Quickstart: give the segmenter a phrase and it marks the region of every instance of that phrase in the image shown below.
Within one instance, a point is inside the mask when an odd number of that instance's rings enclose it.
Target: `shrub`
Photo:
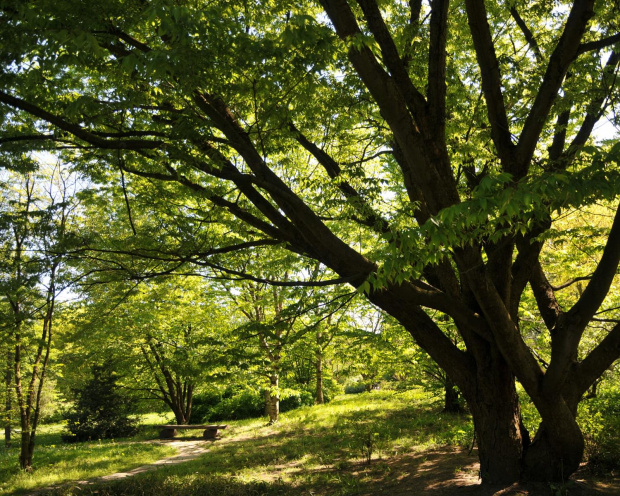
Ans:
[[[222,393],[216,389],[210,389],[194,395],[192,403],[192,410],[189,424],[208,422],[211,418],[211,410],[222,401]]]
[[[93,378],[82,387],[73,391],[76,397],[75,406],[66,412],[65,417],[67,423],[66,430],[62,435],[62,439],[69,442],[108,438],[126,437],[132,435],[137,431],[136,420],[129,417],[132,405],[119,391],[116,381],[116,376],[108,363],[101,366],[93,366]]]
[[[367,384],[363,382],[354,382],[356,383],[349,384],[345,386],[344,390],[345,394],[359,394],[368,391]]]
[[[280,412],[285,412],[304,406],[310,406],[314,404],[314,399],[313,394],[308,391],[301,391],[290,389],[282,389],[280,392]]]
[[[260,417],[264,415],[265,405],[264,394],[257,390],[250,388],[246,388],[239,393],[231,397],[226,398],[210,409],[209,421],[237,420]]]
[[[334,399],[338,395],[343,393],[344,389],[337,381],[330,377],[323,378],[323,390],[324,402],[328,403]],[[310,392],[314,396],[315,392],[314,390]]]

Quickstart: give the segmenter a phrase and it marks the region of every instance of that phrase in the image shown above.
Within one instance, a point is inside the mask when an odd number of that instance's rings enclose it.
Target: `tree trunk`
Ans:
[[[5,379],[6,390],[5,413],[5,427],[4,425],[5,443],[6,447],[9,447],[11,443],[11,425],[12,403],[12,357],[11,349],[8,349],[7,354],[7,363]]]
[[[316,352],[316,381],[315,400],[315,404],[324,404],[323,383],[323,360],[322,351],[319,345]]]
[[[537,405],[544,420],[540,426],[532,443],[524,454],[522,479],[536,481],[564,481],[578,469],[583,457],[584,447],[584,441],[582,433],[575,419],[575,412],[571,412],[563,400],[559,399],[557,401],[549,404]]]
[[[267,392],[267,406],[270,424],[277,422],[279,418],[279,375],[276,373],[274,373],[269,376],[270,382],[270,386]]]
[[[188,423],[188,419],[185,418],[184,412],[180,409],[175,407],[174,409],[173,407],[173,412],[175,416],[177,424],[178,425],[184,425]]]
[[[32,470],[33,456],[34,448],[34,444],[31,439],[31,435],[29,427],[22,431],[21,436],[21,447],[19,459],[20,467],[24,470],[28,472]]]
[[[478,447],[480,464],[480,476],[484,484],[508,484],[518,481],[521,475],[521,465],[524,447],[529,443],[529,435],[522,425],[519,402],[514,377],[499,354],[493,354],[485,364],[478,364],[476,382],[472,388],[461,388],[472,414]]]

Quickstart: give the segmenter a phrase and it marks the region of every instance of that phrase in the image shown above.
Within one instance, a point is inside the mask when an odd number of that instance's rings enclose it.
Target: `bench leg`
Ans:
[[[205,439],[212,440],[217,439],[218,429],[205,429],[203,433],[203,438]]]
[[[160,438],[163,439],[170,439],[174,438],[177,434],[177,430],[175,429],[162,429],[160,432]]]

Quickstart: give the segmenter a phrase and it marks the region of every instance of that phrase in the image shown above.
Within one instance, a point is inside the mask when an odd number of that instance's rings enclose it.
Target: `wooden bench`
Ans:
[[[182,429],[199,429],[204,430],[203,434],[203,438],[211,440],[217,439],[219,429],[225,429],[228,425],[163,425],[161,426],[157,426],[161,428],[160,435],[160,439],[169,439],[174,438],[177,434],[177,430]]]

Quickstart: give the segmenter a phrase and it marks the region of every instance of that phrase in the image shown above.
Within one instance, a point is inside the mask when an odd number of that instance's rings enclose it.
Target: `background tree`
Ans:
[[[92,378],[81,388],[75,390],[74,394],[77,400],[72,409],[67,412],[65,417],[67,421],[66,428],[67,432],[62,434],[63,440],[71,442],[104,439],[110,439],[130,436],[136,432],[136,419],[130,417],[132,406],[128,398],[120,393],[116,381],[117,377],[110,362],[102,365],[93,365],[92,370]]]
[[[10,187],[5,183],[6,202],[0,216],[0,221],[10,233],[3,244],[0,270],[2,298],[9,309],[7,342],[12,354],[9,363],[12,368],[16,403],[20,417],[21,437],[20,466],[26,470],[31,470],[32,466],[36,434],[41,414],[41,400],[52,347],[52,339],[56,313],[57,298],[70,281],[70,271],[67,266],[68,252],[76,219],[76,205],[72,200],[72,190],[75,186],[75,178],[58,166],[47,171],[20,173],[10,173],[6,179]],[[10,412],[11,390],[7,388],[7,413]],[[7,371],[7,383],[12,375]]]
[[[66,376],[82,375],[95,363],[114,367],[119,384],[142,399],[160,400],[174,413],[177,424],[187,424],[191,415],[193,394],[209,383],[223,380],[228,374],[228,366],[233,360],[227,356],[230,351],[229,335],[231,324],[228,318],[224,297],[217,289],[198,278],[166,277],[134,283],[113,281],[106,283],[97,278],[98,283],[85,285],[80,306],[75,308],[74,332],[67,336],[68,344],[65,359],[68,363]]]
[[[114,170],[151,180],[156,196],[209,207],[200,210],[204,246],[169,250],[167,259],[232,270],[222,254],[251,249],[265,259],[282,257],[281,249],[318,261],[332,271],[331,282],[349,282],[402,324],[459,387],[474,417],[483,482],[510,482],[519,479],[563,479],[578,467],[583,455],[583,437],[575,418],[580,398],[619,357],[620,325],[605,330],[587,355],[580,345],[597,312],[615,313],[606,300],[620,261],[620,213],[605,226],[606,243],[590,280],[577,300],[564,302],[551,283],[553,267],[545,263],[543,240],[563,213],[603,202],[616,211],[620,146],[611,143],[589,146],[594,125],[604,116],[618,115],[617,4],[583,0],[548,3],[432,0],[428,3],[321,0],[321,8],[311,3],[274,2],[269,10],[221,2],[180,5],[174,2],[42,2],[33,4],[11,1],[2,3],[2,64],[13,69],[0,75],[0,100],[3,114],[2,147],[8,153],[26,148],[73,147],[71,154],[94,178]],[[546,370],[526,343],[521,324],[522,299],[528,283],[537,304],[536,313],[550,338],[551,354]],[[533,439],[521,421],[517,378],[543,419]],[[460,349],[432,317],[449,314],[466,348]],[[232,235],[209,238],[206,223]]]

